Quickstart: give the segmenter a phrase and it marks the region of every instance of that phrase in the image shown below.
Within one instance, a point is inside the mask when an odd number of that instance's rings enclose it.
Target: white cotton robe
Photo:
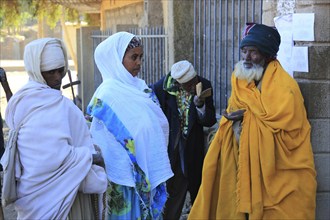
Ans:
[[[126,32],[118,32],[101,43],[97,48],[94,55],[96,64],[102,75],[103,81],[94,93],[92,101],[96,98],[100,99],[110,107],[132,136],[135,144],[136,159],[139,166],[143,171],[150,182],[151,190],[155,189],[158,185],[164,182],[173,176],[169,160],[167,151],[169,128],[168,122],[159,105],[156,104],[145,91],[149,89],[144,80],[137,77],[133,77],[126,69],[122,63],[123,58],[127,47],[134,35]],[[91,132],[96,144],[101,147],[105,160],[109,180],[117,184],[131,187],[135,187],[131,162],[127,153],[118,141],[114,137],[102,124],[97,118],[94,118],[91,127]]]
[[[74,105],[72,101],[63,96],[61,91],[53,89],[46,85],[40,77],[40,52],[49,39],[43,39],[38,47],[27,48],[24,59],[26,68],[31,80],[24,86],[10,99],[6,111],[6,122],[10,129],[18,129],[17,150],[17,158],[15,162],[15,173],[17,180],[17,194],[18,198],[14,203],[19,219],[66,219],[78,192],[93,193],[102,193],[106,190],[107,182],[104,169],[92,164],[92,156],[95,152],[89,131],[82,112]],[[19,129],[18,126],[23,119],[23,124]]]

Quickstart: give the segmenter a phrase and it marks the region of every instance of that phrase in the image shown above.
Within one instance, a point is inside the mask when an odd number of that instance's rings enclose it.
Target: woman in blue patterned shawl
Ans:
[[[103,81],[94,94],[86,112],[92,116],[91,131],[94,141],[101,149],[105,162],[109,184],[107,192],[107,219],[160,219],[167,197],[165,181],[173,176],[168,158],[167,149],[169,128],[167,120],[160,107],[154,94],[144,81],[137,76],[141,68],[143,53],[143,47],[140,39],[128,32],[118,32],[99,44],[95,51],[94,57],[97,66],[101,73]]]

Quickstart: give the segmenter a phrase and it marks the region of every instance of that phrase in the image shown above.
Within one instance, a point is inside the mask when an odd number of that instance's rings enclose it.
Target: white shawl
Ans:
[[[148,88],[144,80],[132,76],[123,65],[122,62],[126,48],[134,35],[126,32],[120,32],[111,36],[100,44],[96,49],[94,56],[97,65],[103,77],[103,81],[96,91],[92,99],[98,98],[110,106],[120,120],[131,134],[135,144],[136,156],[139,167],[143,170],[149,180],[151,185],[151,189],[155,188],[161,183],[173,176],[168,157],[167,149],[169,129],[167,120],[161,109],[149,96],[144,90]],[[94,118],[91,127],[91,131],[94,141],[101,147],[105,160],[108,178],[113,182],[122,185],[134,187],[135,185],[131,163],[126,151],[115,139],[113,135],[107,130],[97,118]]]
[[[94,148],[88,128],[82,113],[69,99],[65,98],[59,90],[52,89],[44,83],[40,82],[40,68],[40,55],[43,47],[30,47],[26,53],[35,55],[34,57],[24,56],[27,70],[30,76],[30,81],[17,92],[10,100],[6,109],[6,122],[11,130],[18,129],[17,150],[19,159],[15,161],[17,184],[17,194],[18,198],[15,202],[15,208],[18,214],[18,219],[65,219],[67,216],[79,190],[86,193],[103,193],[106,189],[107,183],[104,169],[92,164],[92,155]],[[26,118],[25,122],[20,128],[16,127]]]

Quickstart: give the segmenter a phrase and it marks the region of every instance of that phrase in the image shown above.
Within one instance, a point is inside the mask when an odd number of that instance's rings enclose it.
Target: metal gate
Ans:
[[[239,43],[241,39],[241,34],[246,22],[253,22],[262,23],[262,0],[194,0],[194,65],[198,73],[211,81],[214,91],[214,99],[218,115],[226,107],[230,90],[230,77],[236,63],[240,58]]]
[[[145,28],[132,28],[127,31],[141,38],[143,44],[144,50],[143,61],[141,71],[139,77],[145,80],[149,84],[155,83],[158,80],[165,74],[169,71],[168,69],[169,64],[168,49],[168,37],[165,33],[165,29],[162,27],[149,27]],[[93,52],[99,43],[100,43],[113,33],[110,29],[105,31],[94,31],[91,36],[93,40]],[[101,75],[94,61],[94,75],[95,89],[102,81]]]
[[[253,22],[262,23],[263,0],[194,0],[194,34],[194,67],[199,74],[211,81],[214,91],[214,100],[218,115],[220,115],[222,110],[226,108],[230,90],[230,77],[236,63],[240,58],[239,44],[243,28],[247,22]],[[144,28],[135,28],[126,30],[138,36],[142,39],[144,46],[144,59],[141,72],[139,76],[149,84],[153,83],[160,79],[163,75],[169,72],[169,60],[168,53],[169,49],[167,33],[163,27],[157,27],[153,28],[148,27]],[[95,31],[92,35],[94,50],[99,43],[112,34],[111,30],[105,31]],[[101,76],[95,64],[95,89],[101,82]]]

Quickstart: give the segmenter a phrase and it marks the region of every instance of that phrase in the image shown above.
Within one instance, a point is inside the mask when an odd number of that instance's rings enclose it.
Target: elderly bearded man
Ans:
[[[276,57],[280,42],[280,36],[276,29],[260,24],[247,24],[240,46],[242,54],[242,61],[238,62],[232,75],[232,93],[228,103],[228,107],[224,113],[218,130],[207,154],[203,168],[202,184],[188,219],[315,219],[316,175],[310,138],[310,125],[308,121],[301,93],[298,84],[282,67]]]

